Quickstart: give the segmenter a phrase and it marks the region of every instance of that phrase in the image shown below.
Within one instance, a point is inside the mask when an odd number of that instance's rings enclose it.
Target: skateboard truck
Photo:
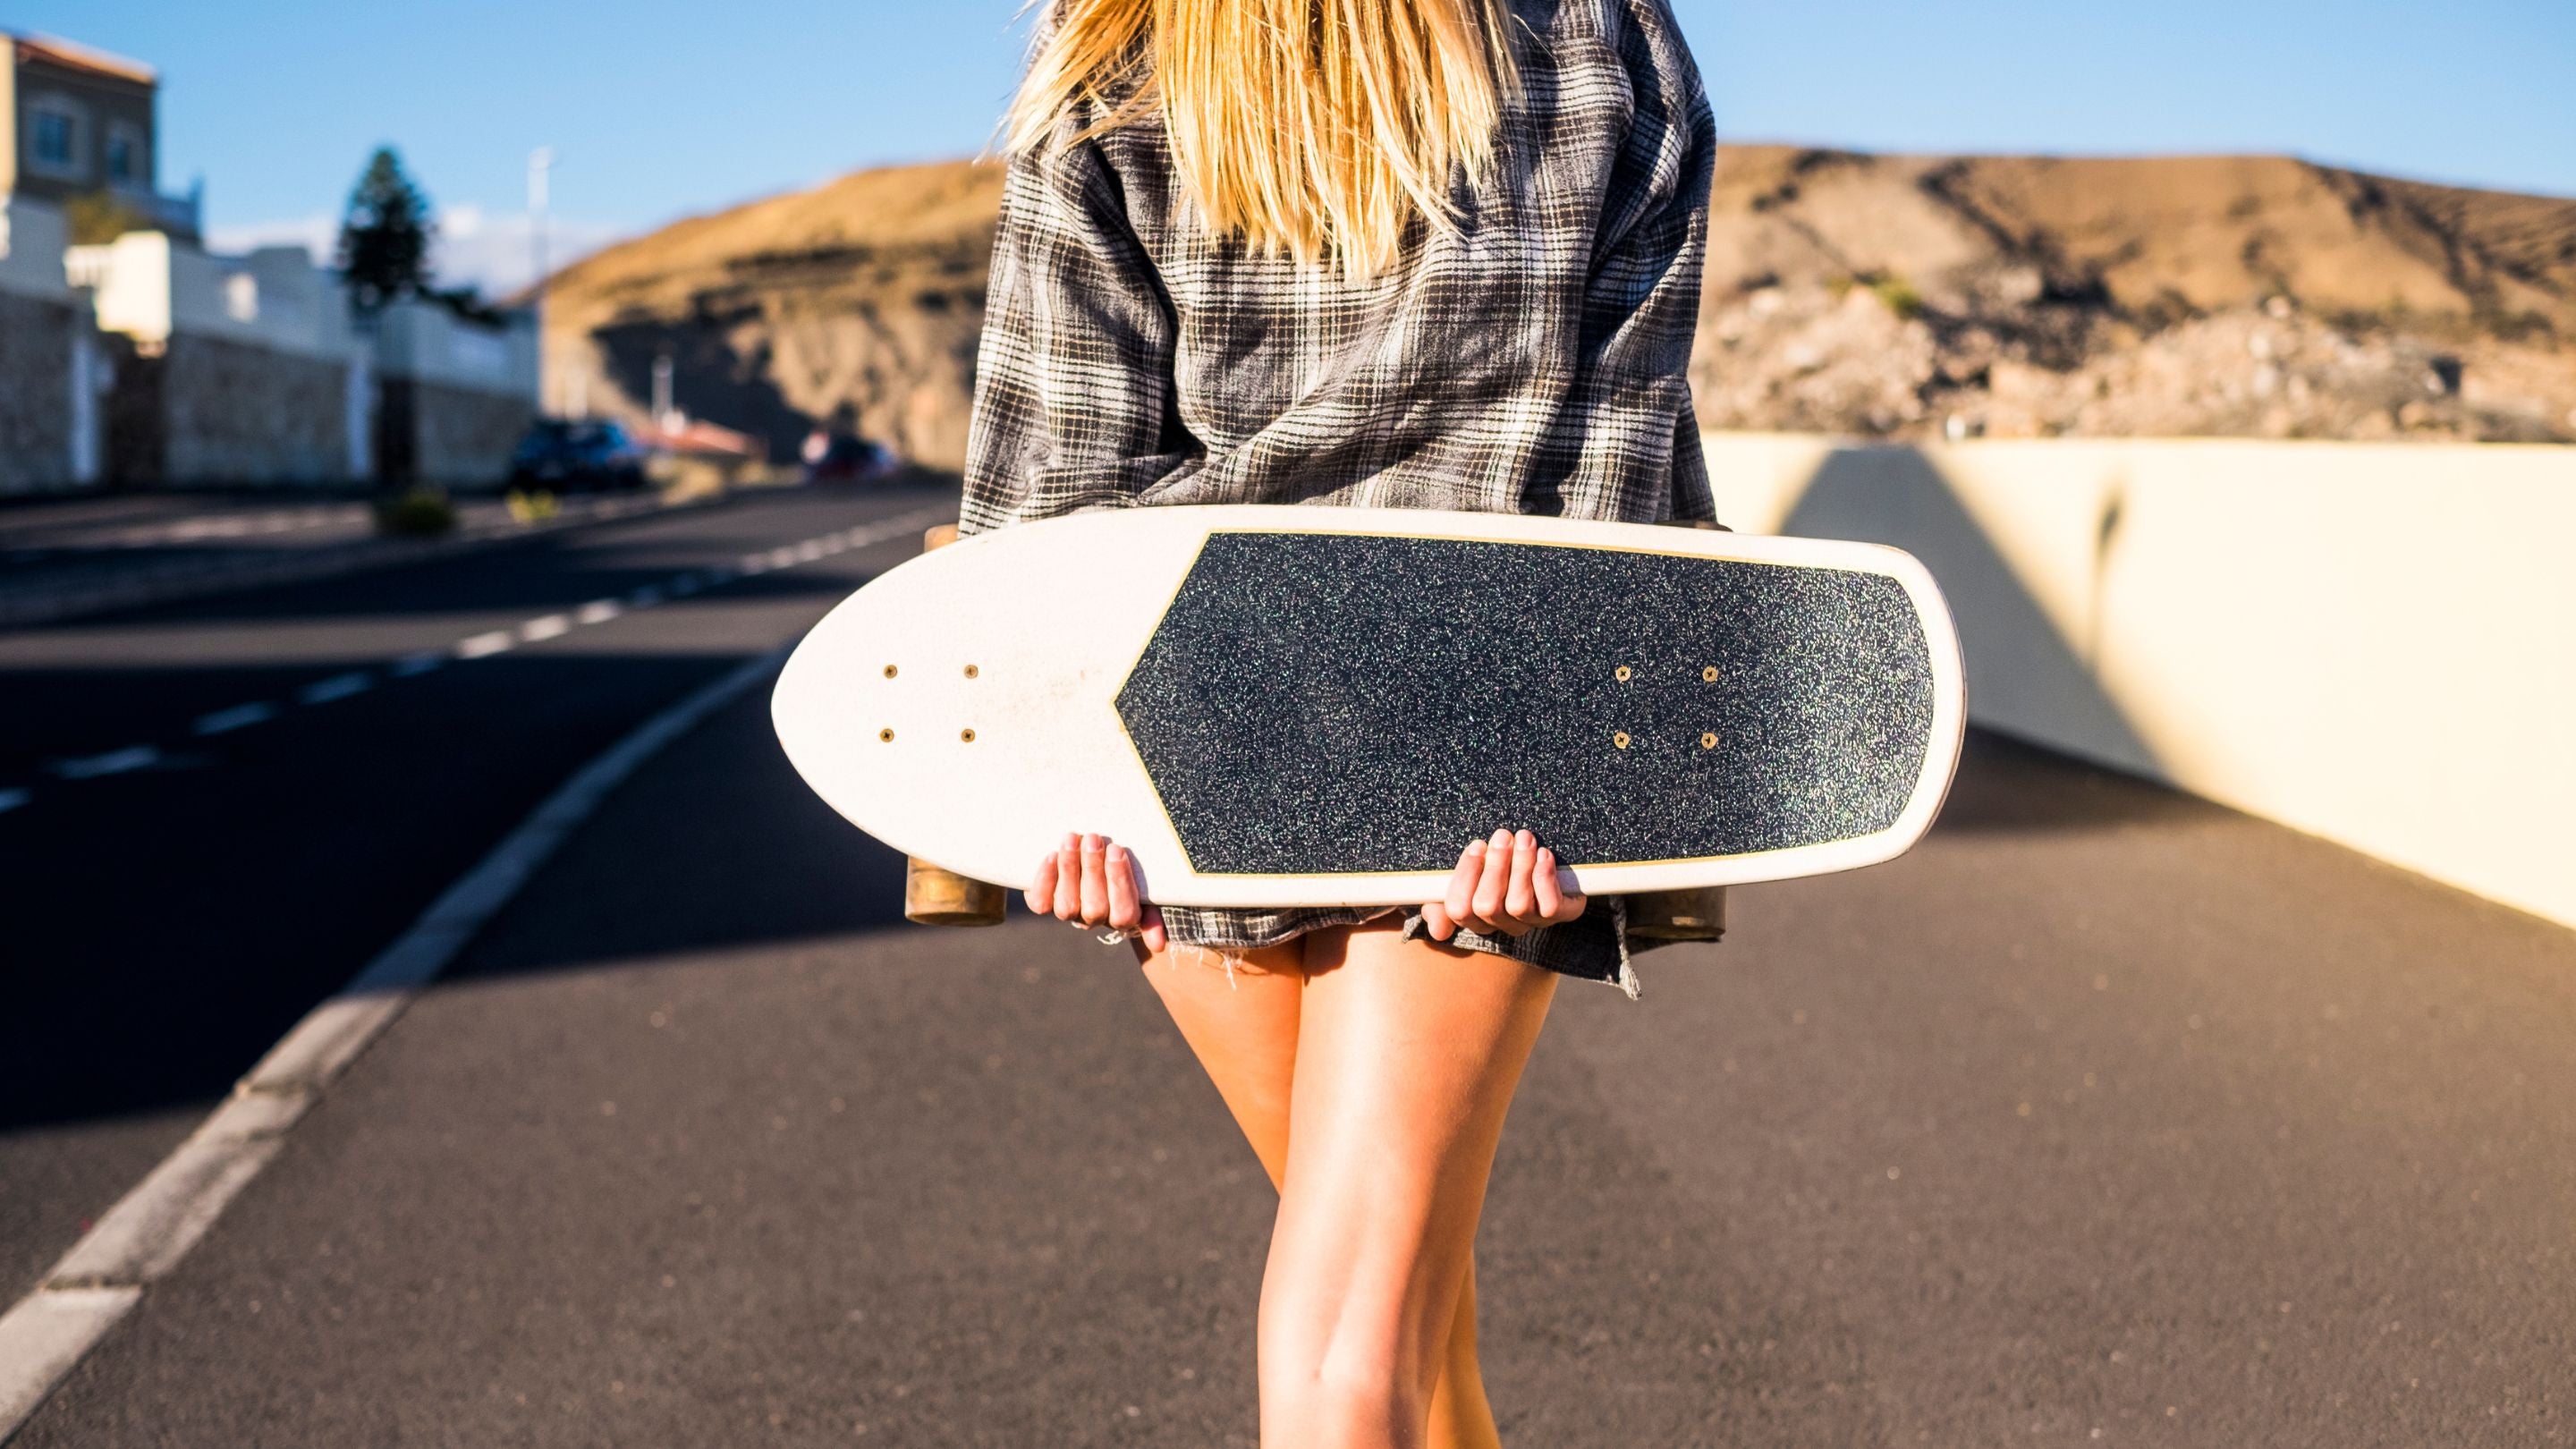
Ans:
[[[1676,891],[1635,893],[1626,897],[1627,931],[1632,938],[1659,943],[1682,941],[1718,942],[1724,938],[1726,887],[1718,886]],[[1667,520],[1670,526],[1726,532],[1731,530],[1713,520],[1675,520]],[[1715,683],[1719,672],[1713,664],[1702,669],[1702,681]],[[1715,748],[1716,735],[1705,733],[1699,738],[1702,749]]]
[[[907,857],[904,908],[905,919],[918,924],[959,927],[999,925],[1005,917],[1008,893],[1003,887],[963,876],[916,858]],[[959,532],[954,524],[937,524],[924,532],[924,553],[954,542]],[[967,666],[969,677],[976,673],[974,666]]]

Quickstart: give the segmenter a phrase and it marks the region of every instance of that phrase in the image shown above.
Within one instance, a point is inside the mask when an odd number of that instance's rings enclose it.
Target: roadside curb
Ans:
[[[673,500],[609,500],[573,515],[535,524],[489,524],[464,529],[445,539],[371,538],[316,548],[288,558],[173,566],[122,582],[18,599],[0,599],[0,628],[29,627],[111,610],[178,601],[277,584],[292,583],[459,555],[602,523],[640,519],[730,503],[738,494],[724,493]]]

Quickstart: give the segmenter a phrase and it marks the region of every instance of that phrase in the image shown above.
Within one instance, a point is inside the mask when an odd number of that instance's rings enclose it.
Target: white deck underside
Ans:
[[[1448,872],[1275,876],[1205,875],[1193,870],[1115,711],[1114,697],[1211,531],[1332,532],[1516,541],[1704,556],[1885,574],[1902,582],[1923,615],[1936,690],[1927,761],[1910,802],[1892,827],[1873,836],[1753,855],[1572,869],[1573,882],[1594,895],[1673,889],[1808,875],[1874,863],[1902,852],[1928,828],[1953,775],[1963,721],[1958,644],[1931,576],[1908,554],[1874,545],[1503,515],[1310,507],[1152,507],[1078,515],[977,536],[895,568],[852,595],[815,627],[789,660],[773,698],[773,721],[792,764],[835,810],[894,848],[971,877],[1022,889],[1067,830],[1104,833],[1135,852],[1152,899],[1177,906],[1398,905],[1437,897]]]

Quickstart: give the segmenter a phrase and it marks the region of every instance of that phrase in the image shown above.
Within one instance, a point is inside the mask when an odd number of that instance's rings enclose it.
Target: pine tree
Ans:
[[[353,303],[361,313],[372,313],[403,297],[427,295],[431,284],[428,256],[434,229],[428,200],[404,170],[397,154],[388,146],[377,148],[350,195],[339,237],[337,263],[348,282]]]

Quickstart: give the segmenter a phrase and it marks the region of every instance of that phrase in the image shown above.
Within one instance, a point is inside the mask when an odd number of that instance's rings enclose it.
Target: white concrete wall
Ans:
[[[59,210],[32,200],[0,192],[0,290],[48,300],[69,300],[69,290],[63,267],[69,234],[67,220]]]
[[[1811,437],[1711,434],[1706,440],[1721,518],[1739,529],[1865,539],[1906,547],[1933,568],[1961,621],[1973,720],[2323,836],[2507,904],[2576,926],[2576,448],[2137,440],[1976,442],[1918,447],[1847,447]]]
[[[376,321],[375,362],[382,376],[510,397],[536,398],[538,386],[538,337],[533,314],[513,313],[506,325],[495,329],[464,321],[443,305],[405,300],[385,308]]]
[[[108,244],[72,249],[68,269],[79,282],[94,287],[99,326],[152,344],[165,342],[174,332],[217,337],[297,355],[353,360],[363,348],[351,324],[345,289],[335,274],[316,266],[299,246],[261,248],[241,257],[216,255],[158,232],[132,232]]]

